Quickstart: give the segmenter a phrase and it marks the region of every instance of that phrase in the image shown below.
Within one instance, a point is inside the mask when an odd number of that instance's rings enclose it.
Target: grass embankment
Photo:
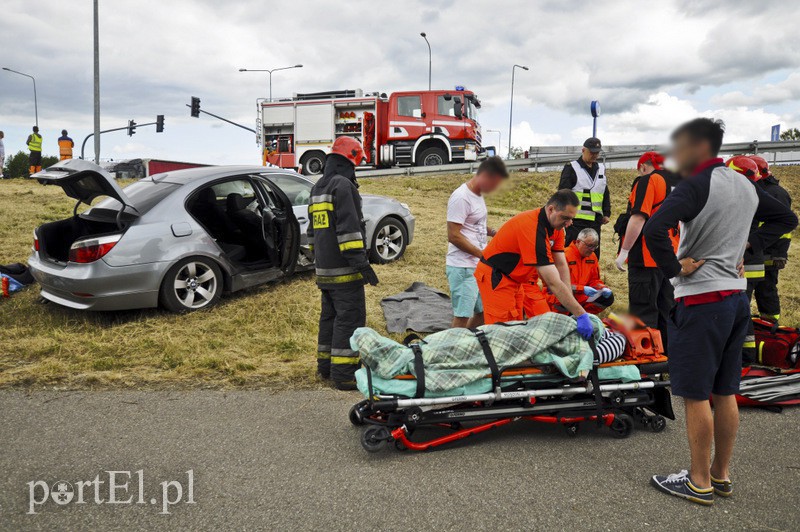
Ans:
[[[39,302],[38,290],[35,286],[0,302],[0,386],[119,387],[219,387],[242,386],[299,387],[319,385],[313,374],[319,297],[311,275],[305,274],[281,284],[267,286],[225,297],[217,307],[185,315],[174,315],[155,309],[114,313],[86,313]],[[448,288],[443,268],[446,245],[445,216],[447,197],[467,176],[459,174],[434,177],[370,179],[362,181],[362,192],[389,195],[409,204],[417,219],[416,239],[400,262],[375,268],[382,282],[376,287],[367,287],[368,325],[382,332],[386,329],[379,303],[382,297],[402,291],[417,280],[442,289]],[[25,260],[29,254],[34,226],[69,216],[74,203],[55,187],[44,187],[28,180],[0,180],[0,264]],[[518,211],[542,205],[557,184],[558,173],[515,173],[502,191],[487,199],[491,226],[497,227]],[[800,323],[800,298],[793,289],[800,278],[800,259],[793,259],[781,277],[784,323]],[[611,260],[615,250],[608,225],[603,234],[603,269],[608,284],[616,289],[618,310],[624,310],[627,300],[625,275],[614,270]],[[609,172],[615,215],[622,209],[633,174],[629,170]],[[795,198],[800,197],[800,167],[776,168],[776,173]]]

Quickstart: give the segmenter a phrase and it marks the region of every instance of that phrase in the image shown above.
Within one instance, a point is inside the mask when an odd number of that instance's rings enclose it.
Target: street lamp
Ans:
[[[498,150],[499,150],[502,143],[502,135],[500,130],[492,129],[486,129],[487,133],[497,133],[498,135],[498,142],[497,146]]]
[[[520,68],[526,71],[530,69],[526,66],[519,65],[514,63],[512,69],[511,96],[509,118],[508,148],[508,159],[512,158],[511,157],[511,133],[513,117],[513,98],[514,90],[515,72],[516,68]]]
[[[276,71],[292,69],[297,68],[302,68],[303,66],[301,63],[296,65],[270,69],[252,69],[240,68],[238,72],[265,72],[269,73],[269,101],[272,101],[272,73]]]
[[[33,82],[34,97],[35,111],[35,124],[38,128],[38,104],[36,88],[36,82],[35,78],[31,75],[11,69],[6,67],[2,67],[3,70],[17,74],[23,76],[30,78]]]
[[[421,32],[420,35],[425,41],[428,47],[429,51],[429,92],[431,89],[431,82],[432,60],[432,56],[431,47],[425,32]]]

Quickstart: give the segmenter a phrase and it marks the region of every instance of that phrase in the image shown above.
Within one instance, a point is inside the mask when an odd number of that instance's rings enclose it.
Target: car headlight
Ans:
[[[405,210],[410,212],[410,208],[408,204],[404,203],[401,202],[400,204],[402,208],[406,209]]]

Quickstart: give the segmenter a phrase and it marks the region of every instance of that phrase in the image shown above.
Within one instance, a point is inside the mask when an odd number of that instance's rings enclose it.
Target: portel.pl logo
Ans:
[[[47,482],[43,480],[28,481],[28,515],[37,514],[44,504],[53,503],[58,506],[64,506],[72,504],[129,504],[150,505],[160,509],[159,514],[170,514],[170,507],[179,504],[195,504],[194,495],[194,474],[192,469],[185,472],[186,477],[185,482],[178,480],[166,480],[157,484],[160,489],[154,490],[151,484],[150,497],[145,494],[146,488],[143,470],[132,471],[105,471],[91,480]]]

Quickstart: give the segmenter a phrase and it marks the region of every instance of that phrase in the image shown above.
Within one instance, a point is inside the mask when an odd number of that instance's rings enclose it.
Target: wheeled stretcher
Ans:
[[[637,425],[655,432],[664,430],[667,419],[674,419],[667,381],[659,378],[666,370],[666,357],[659,353],[645,354],[632,350],[622,358],[606,364],[599,364],[593,339],[591,344],[595,362],[585,378],[567,378],[548,365],[527,365],[502,368],[495,365],[487,342],[482,342],[491,371],[485,378],[471,386],[459,388],[454,395],[440,394],[426,397],[421,355],[416,348],[416,375],[399,375],[390,382],[374,377],[369,367],[363,368],[360,377],[361,388],[367,398],[352,407],[349,414],[350,423],[362,427],[361,444],[367,451],[377,452],[392,442],[397,449],[419,451],[431,449],[520,420],[563,425],[568,436],[576,436],[582,423],[592,423],[609,428],[613,436],[620,438],[628,437]],[[425,428],[445,429],[445,434],[425,437]]]

